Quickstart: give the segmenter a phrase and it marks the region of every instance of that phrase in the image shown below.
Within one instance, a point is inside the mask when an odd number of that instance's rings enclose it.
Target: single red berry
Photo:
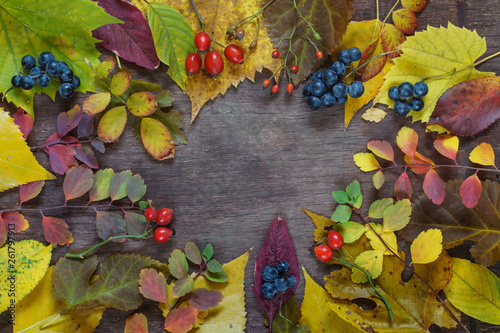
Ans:
[[[279,86],[280,85],[277,84],[273,85],[272,89],[272,93],[277,94],[279,91]]]
[[[343,245],[344,244],[344,240],[342,236],[339,232],[332,230],[331,229],[328,233],[327,240],[328,245],[332,250],[336,250],[340,249]]]
[[[297,67],[299,66],[295,65],[291,67],[291,70],[292,74],[296,74],[297,73],[299,68]]]
[[[281,53],[277,50],[274,50],[272,53],[272,57],[276,59],[277,58],[279,58],[280,54]]]
[[[225,48],[224,53],[224,55],[229,62],[236,64],[241,64],[244,62],[243,55],[243,50],[238,46],[234,44],[230,44]]]
[[[242,29],[238,29],[236,32],[236,38],[238,39],[242,39],[244,37],[245,31]]]
[[[205,67],[209,74],[211,74],[213,78],[215,78],[223,71],[224,67],[224,62],[220,54],[216,51],[213,51],[213,50],[206,53],[204,59]]]
[[[172,231],[169,229],[165,227],[159,227],[155,229],[154,234],[154,238],[156,242],[161,243],[167,242],[171,237],[172,235]]]
[[[169,224],[172,221],[173,217],[173,210],[169,208],[162,208],[158,211],[158,215],[156,220],[157,224],[161,226],[165,226]]]
[[[321,59],[323,57],[323,53],[321,51],[317,51],[316,53],[316,57],[319,59]]]
[[[319,245],[314,248],[314,251],[318,259],[323,262],[327,262],[331,260],[333,255],[333,252],[331,248],[330,248],[326,245]]]
[[[195,46],[196,46],[198,51],[203,52],[204,52],[210,48],[211,42],[210,36],[205,32],[201,32],[197,33],[194,39]]]
[[[294,87],[293,83],[288,83],[286,89],[286,90],[289,94],[293,93]]]
[[[271,82],[271,80],[269,79],[267,79],[263,81],[263,88],[266,88],[270,86]]]
[[[192,75],[198,72],[201,68],[202,64],[202,60],[199,54],[197,53],[190,53],[187,57],[185,63],[186,70],[188,75]]]
[[[157,210],[153,207],[149,207],[145,209],[144,214],[145,218],[149,221],[155,221],[157,217]]]

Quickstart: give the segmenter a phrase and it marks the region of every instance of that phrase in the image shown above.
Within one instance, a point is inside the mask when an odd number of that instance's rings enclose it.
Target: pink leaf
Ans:
[[[42,224],[45,238],[48,242],[54,245],[64,245],[69,244],[73,242],[73,237],[66,222],[62,219],[53,217],[43,216]]]
[[[429,198],[434,204],[439,205],[444,201],[445,195],[445,183],[440,177],[434,169],[430,169],[426,174],[424,179],[423,186],[424,191]]]
[[[61,174],[66,174],[70,168],[78,166],[78,163],[74,157],[76,153],[72,147],[64,145],[54,145],[44,149],[44,151],[48,153],[52,170],[56,173]]]
[[[41,181],[37,181],[28,183],[29,184],[21,185],[19,188],[20,204],[21,204],[34,198],[39,195],[46,181],[42,180]]]
[[[19,108],[18,110],[13,116],[15,124],[19,126],[20,130],[23,134],[23,138],[26,140],[31,131],[33,127],[33,121],[32,117],[28,114],[24,112],[23,108]]]
[[[149,332],[148,328],[147,319],[145,315],[141,313],[136,313],[126,318],[125,324],[125,328],[124,333],[147,333]]]
[[[67,112],[61,112],[57,118],[57,124],[58,134],[63,137],[74,128],[77,126],[82,118],[83,113],[82,113],[79,105],[77,105]]]
[[[468,208],[472,208],[477,205],[481,196],[482,190],[482,185],[479,179],[476,174],[474,174],[465,180],[460,187],[460,196],[461,194],[463,204]]]
[[[29,226],[28,222],[21,213],[15,211],[12,211],[8,212],[4,212],[0,214],[1,217],[4,223],[6,228],[15,232],[16,233],[24,231],[29,228]]]
[[[405,170],[400,176],[396,182],[394,188],[394,194],[397,200],[407,199],[411,199],[412,193],[412,186],[409,178]]]

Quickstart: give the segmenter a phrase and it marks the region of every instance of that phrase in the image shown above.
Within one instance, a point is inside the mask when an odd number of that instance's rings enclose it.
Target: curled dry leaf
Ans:
[[[383,110],[379,108],[372,107],[364,112],[361,119],[363,119],[370,122],[378,123],[380,122],[386,117],[387,113]]]

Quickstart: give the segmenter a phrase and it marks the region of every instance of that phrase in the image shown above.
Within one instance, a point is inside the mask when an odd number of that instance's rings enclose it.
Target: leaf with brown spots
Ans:
[[[403,33],[407,35],[413,34],[418,26],[418,21],[416,16],[412,10],[406,9],[399,9],[401,10],[394,11],[392,15],[393,22],[397,29],[398,29]]]

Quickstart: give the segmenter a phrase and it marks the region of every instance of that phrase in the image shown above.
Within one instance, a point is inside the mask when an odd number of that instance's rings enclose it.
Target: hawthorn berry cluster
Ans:
[[[327,262],[331,260],[333,256],[333,250],[339,250],[343,246],[344,242],[342,235],[338,232],[334,230],[329,230],[327,237],[327,245],[323,244],[316,246],[314,249],[316,256],[319,260],[323,262]]]
[[[211,75],[212,78],[216,78],[224,69],[224,61],[220,53],[214,50],[210,50],[212,43],[210,36],[205,32],[203,31],[196,34],[194,42],[198,52],[194,52],[189,54],[186,59],[185,64],[188,75],[196,74],[202,68],[203,62],[207,72]],[[243,50],[237,44],[231,44],[224,46],[214,41],[214,43],[224,48],[224,57],[230,62],[236,64],[243,64],[244,58]],[[202,62],[201,54],[206,53]]]
[[[80,81],[79,77],[73,74],[73,72],[64,61],[57,61],[51,52],[42,52],[38,57],[38,66],[35,58],[31,55],[26,55],[22,58],[21,63],[23,70],[20,74],[14,75],[11,80],[12,86],[16,88],[20,87],[25,90],[29,90],[33,88],[36,82],[42,89],[49,86],[51,81],[51,77],[61,81],[62,83],[58,90],[62,98],[68,98],[72,96],[74,92],[74,90],[80,88]],[[29,70],[29,74],[23,75],[25,70]]]
[[[395,102],[394,109],[397,114],[400,115],[406,116],[411,110],[416,111],[420,111],[424,108],[424,103],[422,99],[427,94],[429,89],[427,84],[423,81],[420,81],[413,85],[409,82],[404,82],[397,86],[393,86],[389,89],[388,93],[388,97]]]
[[[296,279],[292,274],[287,274],[289,269],[289,264],[285,261],[280,261],[274,266],[268,265],[263,268],[261,275],[263,280],[266,281],[261,287],[261,294],[264,298],[268,299],[272,299],[277,295],[279,291],[283,292],[290,288],[294,287],[296,283]]]
[[[151,206],[145,209],[144,214],[145,218],[150,222],[156,222],[156,227],[154,231],[154,238],[156,242],[161,243],[167,242],[171,238],[173,233],[172,230],[166,227],[172,221],[173,217],[173,210],[169,208],[162,208],[158,210]]]

